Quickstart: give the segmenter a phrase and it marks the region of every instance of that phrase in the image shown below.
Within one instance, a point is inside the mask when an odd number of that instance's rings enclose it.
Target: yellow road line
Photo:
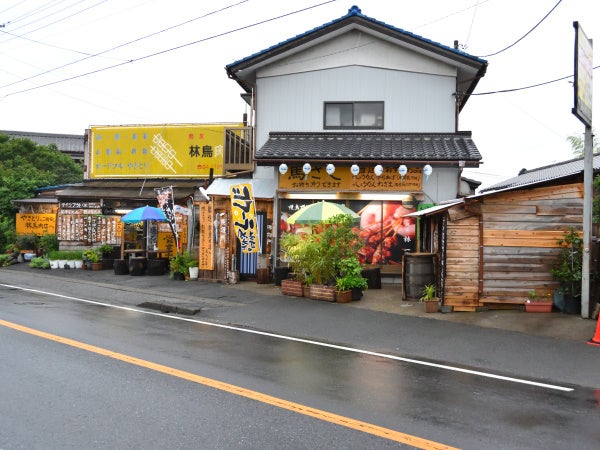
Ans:
[[[84,350],[152,370],[217,389],[281,408],[328,422],[422,449],[446,449],[450,450],[455,448],[443,444],[357,420],[282,399],[244,388],[173,368],[95,346],[2,320],[0,320],[0,325],[39,337]]]

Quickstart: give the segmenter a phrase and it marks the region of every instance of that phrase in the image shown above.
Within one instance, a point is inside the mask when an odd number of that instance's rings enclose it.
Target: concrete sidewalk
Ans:
[[[360,301],[341,304],[280,295],[280,287],[248,281],[233,285],[211,282],[170,280],[167,275],[155,276],[115,275],[112,270],[96,271],[65,269],[48,270],[32,269],[24,263],[0,269],[0,283],[60,292],[64,294],[114,304],[150,308],[172,313],[192,314],[195,320],[224,324],[388,354],[501,373],[595,388],[600,386],[600,348],[585,344],[595,333],[597,321],[561,313],[534,314],[517,311],[488,311],[473,313],[424,313],[422,304],[400,300],[400,284],[383,284],[382,289],[367,290]]]

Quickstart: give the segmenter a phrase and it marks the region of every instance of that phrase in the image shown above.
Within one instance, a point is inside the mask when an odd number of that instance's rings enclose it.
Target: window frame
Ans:
[[[384,129],[385,119],[385,101],[325,101],[323,105],[323,129],[328,130],[349,130],[353,129],[372,130],[379,130]],[[355,105],[365,105],[367,104],[376,105],[381,105],[381,125],[366,126],[354,125],[356,118]],[[351,105],[352,109],[352,125],[327,125],[327,108],[332,105],[340,105],[340,107],[344,105]]]

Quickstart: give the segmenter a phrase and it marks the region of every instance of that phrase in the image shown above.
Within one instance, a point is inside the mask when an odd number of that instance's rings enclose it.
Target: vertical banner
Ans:
[[[155,188],[155,192],[157,193],[157,198],[159,206],[163,211],[167,219],[172,231],[174,238],[176,247],[176,251],[179,252],[179,243],[177,231],[176,222],[174,214],[174,206],[173,191],[172,187],[160,188]]]
[[[252,191],[252,187],[250,183],[242,184],[232,185],[230,191],[232,210],[232,218],[235,234],[240,243],[242,253],[255,253],[259,252],[259,241],[258,230],[255,213],[255,206]]]
[[[201,203],[199,209],[200,226],[199,235],[199,268],[202,270],[214,270],[214,265],[213,251],[214,247],[214,233],[213,210],[212,203],[208,202],[206,203]]]

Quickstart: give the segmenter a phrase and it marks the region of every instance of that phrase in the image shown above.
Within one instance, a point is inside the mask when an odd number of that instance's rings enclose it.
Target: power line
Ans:
[[[480,93],[472,93],[471,96],[483,95],[487,95],[501,93],[505,93],[519,91],[537,87],[545,85],[564,80],[575,76],[572,74],[567,76],[556,79],[527,86],[516,88],[500,90],[484,92]],[[593,67],[592,71],[600,67],[600,65]]]
[[[123,62],[81,74],[76,75],[52,82],[9,93],[2,97],[5,97],[31,91],[69,81],[123,66],[124,65],[147,59],[187,47],[231,34],[243,30],[251,28],[276,20],[296,14],[337,1],[338,0],[329,0],[294,11],[247,25],[184,44]]]
[[[559,0],[554,6],[537,24],[521,37],[513,43],[506,47],[496,52],[490,54],[479,56],[480,58],[484,58],[497,55],[509,49],[518,43],[526,37],[538,27],[558,6],[563,0]]]
[[[27,81],[52,72],[58,70],[94,57],[96,57],[120,48],[143,40],[148,38],[176,28],[220,12],[239,5],[248,1],[249,0],[243,0],[239,2],[205,14],[201,16],[191,19],[181,23],[133,40],[127,42],[95,54],[89,54],[84,58],[64,64],[20,80],[1,86],[0,89],[4,88]],[[128,64],[132,60],[128,60],[123,62]]]

